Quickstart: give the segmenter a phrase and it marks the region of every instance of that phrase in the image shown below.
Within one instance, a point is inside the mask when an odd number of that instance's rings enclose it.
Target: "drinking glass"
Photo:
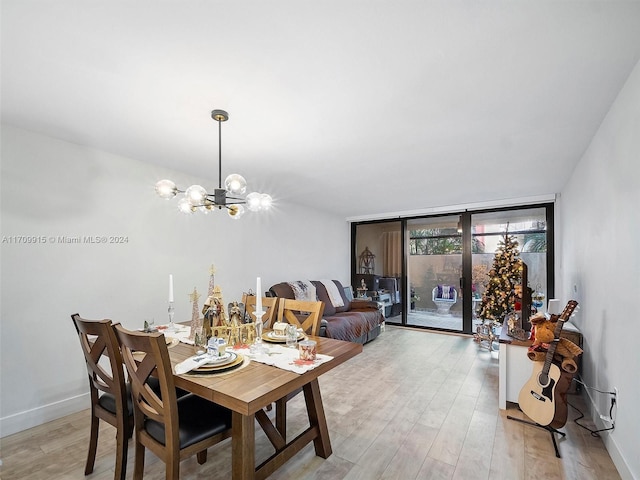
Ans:
[[[316,342],[312,340],[305,340],[300,342],[299,347],[299,357],[301,360],[312,361],[316,361]]]
[[[290,348],[295,348],[297,343],[298,333],[296,326],[291,324],[286,327],[286,346]]]

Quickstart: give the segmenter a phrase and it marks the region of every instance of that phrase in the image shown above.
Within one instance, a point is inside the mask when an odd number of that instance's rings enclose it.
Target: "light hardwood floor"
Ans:
[[[523,418],[515,406],[506,412],[498,410],[498,353],[480,349],[470,338],[388,326],[385,333],[365,346],[363,353],[319,378],[334,453],[326,460],[316,456],[310,444],[269,479],[363,479],[536,479],[616,479],[620,478],[602,442],[574,423],[575,411],[570,409],[569,420],[564,428],[566,438],[558,441],[562,459],[555,458],[550,436],[546,431],[507,419],[507,414]],[[82,479],[89,431],[89,414],[87,410],[5,438],[1,440],[1,480],[25,479],[36,480]],[[210,449],[207,463],[200,466],[193,457],[181,463],[181,479],[230,479],[230,444],[228,440]],[[113,427],[102,424],[94,473],[86,478],[93,480],[109,480],[113,478],[115,439]],[[289,402],[289,435],[295,435],[306,421],[302,395]],[[164,479],[164,464],[147,451],[144,479]],[[263,433],[258,433],[256,441],[259,461],[273,453]],[[130,443],[127,479],[132,477],[133,447]],[[582,406],[581,396],[569,395],[570,402]]]

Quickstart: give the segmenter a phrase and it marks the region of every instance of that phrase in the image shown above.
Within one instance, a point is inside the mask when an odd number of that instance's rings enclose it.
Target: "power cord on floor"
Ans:
[[[590,386],[585,383],[579,379],[574,377],[573,380],[574,381],[581,384],[582,385],[586,388],[593,390],[599,393],[605,394],[616,395],[616,392],[612,391],[603,391]]]
[[[581,384],[585,387],[603,394],[608,394],[612,395],[610,408],[609,411],[609,416],[611,427],[602,429],[594,430],[584,425],[579,422],[584,417],[584,413],[578,408],[574,405],[567,401],[567,404],[570,406],[581,415],[573,421],[579,426],[590,432],[591,436],[596,437],[600,437],[599,433],[601,432],[610,431],[615,429],[615,423],[612,416],[613,410],[616,405],[616,392],[603,391],[589,386],[580,380],[576,378],[572,379]],[[601,418],[605,418],[601,416]]]

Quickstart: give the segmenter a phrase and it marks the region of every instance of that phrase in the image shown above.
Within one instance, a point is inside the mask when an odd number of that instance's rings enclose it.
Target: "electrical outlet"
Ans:
[[[616,407],[619,407],[619,391],[617,387],[614,387],[615,397],[616,403]]]

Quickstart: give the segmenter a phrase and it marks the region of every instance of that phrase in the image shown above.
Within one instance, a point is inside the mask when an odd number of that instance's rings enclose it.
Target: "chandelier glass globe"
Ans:
[[[158,195],[163,198],[169,199],[174,197],[177,193],[177,189],[175,184],[173,181],[166,179],[157,182],[155,186],[155,190]]]
[[[227,191],[236,195],[241,195],[245,193],[247,185],[246,180],[241,175],[237,174],[230,174],[225,180],[225,188]]]
[[[181,199],[178,202],[178,210],[183,213],[187,213],[190,214],[194,213],[196,209],[195,208],[189,201],[186,197]]]
[[[227,211],[229,216],[235,220],[237,220],[243,216],[245,212],[245,209],[243,205],[237,204],[230,204]]]
[[[205,199],[207,195],[207,191],[202,186],[198,185],[191,185],[185,192],[185,197],[192,206],[198,206],[203,205]]]

